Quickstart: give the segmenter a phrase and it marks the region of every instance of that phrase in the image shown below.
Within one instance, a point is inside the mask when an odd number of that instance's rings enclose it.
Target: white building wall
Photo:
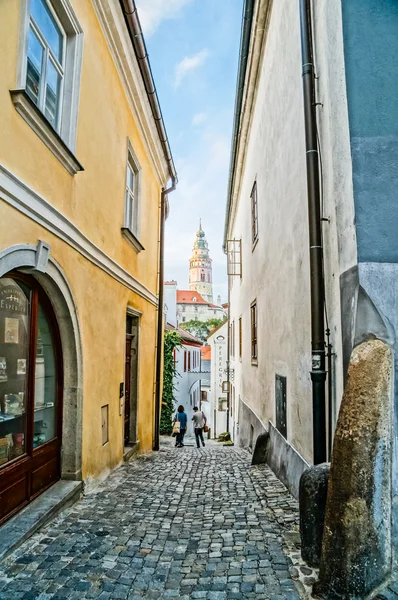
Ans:
[[[177,374],[175,380],[175,410],[181,404],[184,408],[188,416],[188,429],[192,434],[192,426],[190,426],[191,419],[193,415],[193,408],[195,404],[200,402],[200,391],[201,387],[199,374],[200,372],[200,359],[201,361],[200,347],[196,347],[184,344],[175,350]],[[191,356],[189,369],[188,352]],[[198,378],[195,377],[194,373],[198,373]]]
[[[245,117],[250,120],[248,137],[240,143],[246,154],[238,155],[238,169],[244,165],[235,185],[238,200],[233,209],[227,238],[242,240],[242,278],[232,276],[230,318],[235,324],[235,357],[230,360],[234,373],[235,402],[240,406],[236,437],[244,445],[250,445],[250,430],[243,421],[257,422],[256,434],[269,428],[268,422],[275,424],[275,374],[287,377],[287,440],[305,460],[312,463],[312,388],[310,379],[311,361],[310,282],[305,142],[299,15],[298,4],[287,0],[272,3],[267,39],[260,62],[260,76],[256,83],[253,112]],[[340,0],[320,0],[314,4],[316,51],[316,67],[319,91],[319,123],[324,175],[324,216],[330,220],[324,222],[326,289],[329,321],[335,361],[335,373],[333,397],[334,413],[337,414],[343,387],[341,347],[340,274],[356,263],[351,164],[344,70]],[[258,359],[256,365],[251,362],[250,304],[257,300],[258,328]],[[251,191],[257,181],[259,240],[253,249],[251,238]],[[239,318],[242,318],[242,359],[238,357]],[[268,3],[263,0],[256,3],[256,10],[263,9]]]
[[[212,430],[212,437],[216,437],[226,431],[227,425],[227,394],[222,391],[222,382],[226,380],[227,356],[227,346],[228,324],[226,321],[222,326],[215,331],[208,339],[208,342],[211,347],[211,382],[210,405],[210,418]],[[230,430],[232,434],[231,426]]]
[[[197,304],[177,303],[177,320],[179,324],[193,320],[197,320],[202,322],[206,322],[210,319],[221,319],[225,318],[225,310],[221,307],[210,307],[207,305]]]
[[[177,307],[176,300],[177,282],[170,283],[164,284],[164,302],[166,314],[166,322],[175,327],[177,327]]]

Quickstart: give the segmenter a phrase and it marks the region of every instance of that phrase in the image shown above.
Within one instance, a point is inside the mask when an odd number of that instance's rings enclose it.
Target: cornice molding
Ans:
[[[118,0],[92,0],[93,5],[119,75],[135,119],[138,126],[147,150],[158,177],[161,185],[165,186],[169,178],[168,166],[164,156],[163,148],[160,142],[142,78],[122,12]]]
[[[231,194],[231,208],[228,222],[227,237],[231,237],[232,232],[242,183],[242,174],[244,170],[251,127],[257,95],[264,54],[267,40],[273,0],[257,0],[255,10],[253,21],[253,29],[251,35],[245,85],[241,111],[242,117],[238,141],[236,163],[233,175],[233,182]]]
[[[100,268],[114,279],[140,296],[155,306],[158,304],[157,297],[153,292],[136,279],[113,259],[97,246],[74,225],[69,219],[3,166],[0,165],[0,198],[62,240],[93,264]]]

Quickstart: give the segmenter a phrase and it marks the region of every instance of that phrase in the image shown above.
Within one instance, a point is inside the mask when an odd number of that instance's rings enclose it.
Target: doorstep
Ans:
[[[138,453],[140,446],[140,441],[138,440],[131,446],[125,446],[124,448],[124,452],[123,457],[125,462],[127,462],[137,453]]]
[[[83,490],[83,483],[80,481],[61,481],[56,483],[4,524],[0,529],[0,562],[44,525],[60,513],[63,509],[67,508],[80,498]]]

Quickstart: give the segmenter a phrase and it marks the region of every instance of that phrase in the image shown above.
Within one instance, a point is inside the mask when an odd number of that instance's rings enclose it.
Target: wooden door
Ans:
[[[51,305],[43,290],[34,279],[17,273],[11,273],[0,279],[0,524],[60,478],[60,459],[62,428],[62,400],[63,388],[61,347],[58,329]]]
[[[130,397],[131,383],[131,352],[132,334],[126,334],[125,361],[125,395],[124,418],[124,441],[126,446],[130,441],[130,429],[131,407]]]

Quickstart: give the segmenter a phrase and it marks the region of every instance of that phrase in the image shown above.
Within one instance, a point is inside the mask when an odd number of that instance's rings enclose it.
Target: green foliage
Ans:
[[[228,432],[224,432],[219,435],[217,441],[220,442],[227,442],[231,441],[230,433]]]
[[[172,427],[174,408],[174,393],[175,389],[174,384],[174,379],[176,372],[173,353],[174,349],[181,346],[181,339],[179,335],[176,331],[166,331],[164,335],[164,359],[163,382],[163,389],[162,404],[160,424],[160,433],[163,435],[169,435],[172,431]]]
[[[180,328],[185,330],[204,342],[205,342],[210,334],[212,329],[216,328],[224,322],[224,319],[219,319],[213,318],[204,322],[195,320],[191,320],[180,324]]]

